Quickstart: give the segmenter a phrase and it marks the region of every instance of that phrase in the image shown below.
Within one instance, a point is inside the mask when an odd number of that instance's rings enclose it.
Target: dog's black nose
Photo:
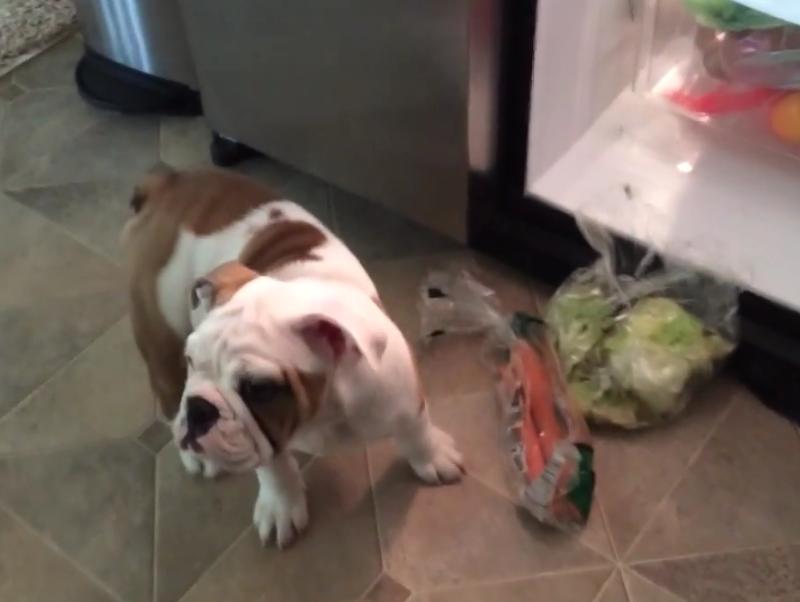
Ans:
[[[204,435],[211,429],[218,419],[220,415],[219,410],[212,404],[201,396],[192,396],[186,399],[187,415],[187,431],[190,439],[195,439]]]

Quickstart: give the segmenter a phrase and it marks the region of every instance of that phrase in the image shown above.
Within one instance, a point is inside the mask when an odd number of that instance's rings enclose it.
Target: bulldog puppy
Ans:
[[[279,547],[286,547],[308,524],[308,514],[304,486],[292,450],[320,454],[342,442],[392,437],[416,474],[430,484],[458,482],[463,472],[462,459],[451,438],[430,421],[411,349],[398,328],[384,312],[376,288],[358,260],[321,222],[296,204],[281,199],[260,184],[234,172],[208,169],[184,172],[163,170],[149,174],[137,187],[132,202],[133,214],[122,234],[128,260],[133,331],[163,413],[173,421],[173,431],[185,469],[211,478],[223,470],[234,472],[255,470],[260,486],[252,520],[263,543],[273,537]]]

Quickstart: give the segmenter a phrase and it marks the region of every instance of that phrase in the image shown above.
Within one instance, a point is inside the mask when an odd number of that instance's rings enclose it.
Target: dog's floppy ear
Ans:
[[[190,292],[191,312],[191,321],[193,326],[197,326],[213,308],[226,302],[243,286],[258,276],[256,272],[238,262],[232,261],[221,265],[205,276],[195,281]]]
[[[383,329],[372,327],[362,318],[348,319],[336,318],[321,312],[306,315],[294,323],[292,329],[312,351],[336,364],[348,361],[356,361],[363,358],[374,368],[380,363],[387,346],[387,335]]]

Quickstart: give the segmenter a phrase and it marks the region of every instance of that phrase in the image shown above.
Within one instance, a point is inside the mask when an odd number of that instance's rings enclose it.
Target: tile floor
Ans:
[[[674,425],[642,434],[600,433],[597,439],[599,489],[590,524],[580,535],[563,535],[543,529],[516,509],[504,479],[488,377],[478,361],[476,341],[442,341],[421,351],[422,370],[436,417],[454,433],[467,456],[470,474],[462,485],[435,489],[421,486],[385,445],[350,450],[306,463],[313,523],[307,537],[286,553],[261,549],[249,523],[256,485],[250,475],[207,483],[184,475],[165,426],[158,420],[130,334],[116,237],[124,217],[133,178],[159,160],[179,167],[207,162],[208,133],[200,119],[126,118],[94,111],[78,99],[69,74],[81,46],[75,37],[0,82],[0,312],[0,601],[232,602],[484,602],[675,602],[798,601],[800,595],[800,438],[795,428],[769,412],[734,382],[719,381]],[[416,286],[430,265],[471,262],[512,308],[547,292],[525,278],[324,184],[267,161],[254,161],[241,169],[268,181],[327,220],[367,262],[394,317],[411,339],[416,336]]]

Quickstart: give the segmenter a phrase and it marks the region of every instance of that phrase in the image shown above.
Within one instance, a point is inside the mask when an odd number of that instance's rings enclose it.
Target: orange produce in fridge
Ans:
[[[770,115],[770,121],[773,132],[782,140],[789,143],[800,144],[800,92],[788,94],[779,99],[772,107]]]

